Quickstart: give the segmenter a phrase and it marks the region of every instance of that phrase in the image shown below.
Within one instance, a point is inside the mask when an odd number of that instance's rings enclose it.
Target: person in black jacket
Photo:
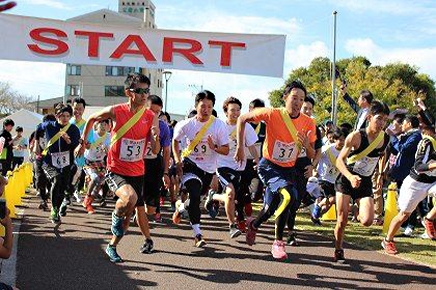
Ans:
[[[0,158],[1,172],[3,176],[6,176],[7,172],[11,170],[12,169],[13,153],[13,146],[12,142],[13,142],[12,136],[10,132],[12,131],[15,124],[13,120],[11,119],[6,119],[3,123],[3,129],[0,134],[0,137],[3,143],[3,150],[1,151]]]

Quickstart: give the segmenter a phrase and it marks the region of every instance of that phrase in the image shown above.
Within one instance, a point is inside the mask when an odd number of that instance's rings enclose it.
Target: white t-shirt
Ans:
[[[92,145],[95,144],[100,138],[100,137],[97,133],[93,131],[87,141],[91,143],[91,148],[85,150],[84,156],[87,160],[92,161],[102,161],[106,155],[108,150],[110,147],[110,142],[111,138],[109,133],[105,133],[106,137],[105,138],[101,143],[96,146]]]
[[[207,142],[209,134],[216,145],[221,146],[229,144],[229,139],[226,126],[224,122],[216,118],[204,135],[201,141],[197,144],[192,152],[188,157],[192,161],[201,169],[209,173],[214,173],[217,167],[217,158],[219,154],[210,148]],[[187,142],[186,146],[188,146],[195,138],[197,134],[206,123],[207,122],[199,122],[194,115],[194,117],[180,121],[176,126],[174,130],[174,135],[173,139],[177,141],[181,141],[186,137]]]
[[[236,124],[232,125],[226,124],[228,134],[229,138],[229,155],[223,155],[219,154],[217,164],[218,168],[223,167],[227,167],[237,171],[244,171],[246,164],[246,158],[240,166],[234,159],[236,151],[237,140],[236,139]],[[258,139],[257,135],[254,130],[252,126],[247,123],[245,125],[245,144],[246,148],[245,153],[247,153],[248,149],[247,147],[254,145]]]
[[[331,151],[334,157],[337,158],[340,152],[336,149],[334,144],[332,145],[327,145],[322,147],[322,153],[321,158],[318,164],[317,170],[319,175],[319,179],[322,180],[329,182],[334,184],[336,179],[340,172],[339,171],[331,162],[327,152],[331,147]]]

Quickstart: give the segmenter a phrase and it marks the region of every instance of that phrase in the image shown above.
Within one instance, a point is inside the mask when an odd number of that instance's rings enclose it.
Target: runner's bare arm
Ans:
[[[236,127],[237,129],[236,135],[237,141],[237,146],[235,155],[234,159],[239,163],[242,163],[245,158],[245,124],[248,122],[252,121],[257,117],[258,117],[264,113],[262,109],[258,109],[256,110],[252,110],[254,111],[239,116]],[[256,119],[256,121],[260,121],[258,120]]]
[[[150,139],[152,147],[152,153],[154,154],[158,154],[161,148],[160,143],[159,135],[160,133],[159,124],[159,120],[157,115],[154,115],[153,119],[153,123],[150,131],[149,132],[151,138]]]
[[[259,155],[256,149],[255,145],[251,145],[253,146],[249,146],[248,149],[251,154],[254,158],[254,161],[257,165],[259,162]]]
[[[357,131],[352,133],[346,138],[345,143],[345,144],[338,157],[336,162],[336,166],[341,173],[342,174],[351,182],[353,187],[355,188],[359,186],[360,184],[360,177],[356,175],[353,175],[348,169],[345,162],[353,148],[357,148],[360,144],[360,138],[361,140],[360,133]]]

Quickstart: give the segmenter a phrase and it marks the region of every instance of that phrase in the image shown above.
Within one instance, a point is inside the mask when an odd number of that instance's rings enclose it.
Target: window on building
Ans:
[[[120,96],[124,96],[124,86],[105,86],[105,96],[111,97]]]
[[[70,75],[77,75],[77,76],[81,75],[81,67],[82,66],[78,65],[67,64],[67,74]]]
[[[129,73],[138,72],[140,71],[140,68],[136,67],[126,67],[110,66],[106,66],[105,75],[108,76],[127,76]]]
[[[68,85],[67,88],[67,95],[74,96],[79,96],[80,94],[80,86],[78,85]]]

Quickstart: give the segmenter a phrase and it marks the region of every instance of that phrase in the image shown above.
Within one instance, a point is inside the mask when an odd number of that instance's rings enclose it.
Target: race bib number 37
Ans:
[[[276,140],[274,145],[273,154],[273,159],[278,162],[285,163],[290,162],[296,160],[297,155],[298,151],[295,143],[286,143]]]
[[[120,159],[121,161],[130,162],[134,162],[142,160],[145,144],[145,140],[135,140],[123,138],[121,141],[120,155]]]

